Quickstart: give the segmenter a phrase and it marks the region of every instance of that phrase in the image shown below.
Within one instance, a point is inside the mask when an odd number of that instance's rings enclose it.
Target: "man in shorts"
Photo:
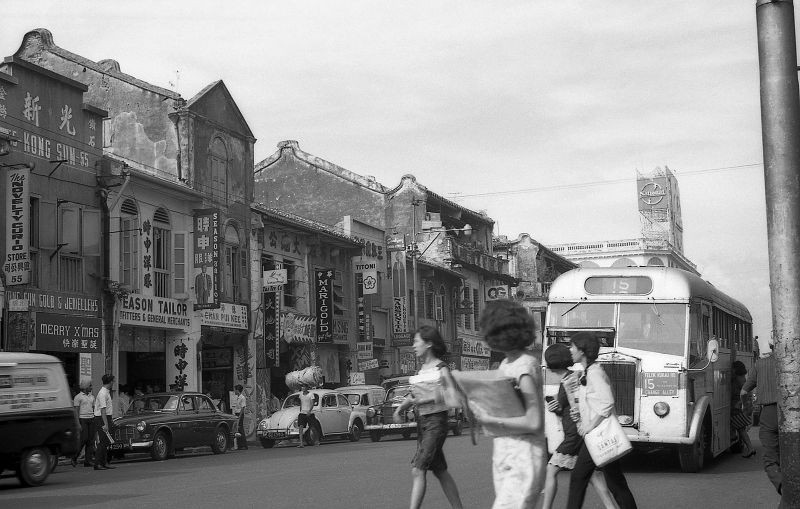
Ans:
[[[303,384],[300,396],[300,412],[298,418],[298,427],[300,431],[299,443],[298,447],[304,447],[303,437],[307,427],[309,427],[315,418],[312,411],[314,404],[314,395],[309,392],[309,387]],[[319,441],[317,441],[316,445],[320,445]]]

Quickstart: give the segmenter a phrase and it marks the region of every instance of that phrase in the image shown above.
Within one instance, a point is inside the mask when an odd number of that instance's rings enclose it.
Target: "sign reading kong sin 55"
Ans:
[[[335,271],[332,269],[317,269],[315,272],[316,315],[317,319],[317,342],[332,342],[333,338],[333,283],[335,276]]]

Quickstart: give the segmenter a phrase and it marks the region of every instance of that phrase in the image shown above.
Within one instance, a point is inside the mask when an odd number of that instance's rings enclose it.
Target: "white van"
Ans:
[[[78,447],[80,426],[77,414],[72,404],[72,399],[63,368],[59,359],[45,354],[0,352],[0,442],[0,470],[15,470],[22,484],[33,486],[42,484],[50,473],[54,458],[60,455],[73,455]]]

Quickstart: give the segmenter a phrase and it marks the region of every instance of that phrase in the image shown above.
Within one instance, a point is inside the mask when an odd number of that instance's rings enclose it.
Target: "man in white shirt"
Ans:
[[[234,413],[238,418],[238,430],[236,434],[236,439],[235,441],[238,449],[248,449],[244,427],[244,417],[246,406],[246,399],[243,393],[243,387],[240,383],[235,386],[235,394],[236,396],[234,408]]]
[[[80,382],[81,391],[76,395],[73,401],[73,405],[78,413],[81,429],[79,446],[75,454],[72,459],[72,467],[76,466],[81,449],[85,446],[84,463],[85,467],[92,466],[92,458],[94,454],[94,426],[93,422],[94,414],[94,403],[95,399],[92,393],[92,383],[89,378]]]
[[[95,400],[94,407],[94,418],[95,428],[99,436],[98,446],[95,452],[95,470],[110,469],[114,469],[115,467],[108,465],[107,458],[107,449],[111,441],[110,436],[113,414],[113,402],[110,391],[115,378],[112,374],[104,374],[102,378],[103,386],[99,391]]]

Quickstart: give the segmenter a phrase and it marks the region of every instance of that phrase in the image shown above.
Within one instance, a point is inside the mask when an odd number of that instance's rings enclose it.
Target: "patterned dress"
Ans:
[[[493,446],[493,472],[495,499],[492,509],[527,509],[535,507],[543,487],[548,453],[544,433],[536,434],[495,436]],[[524,353],[512,363],[504,359],[499,367],[499,372],[518,381],[522,375],[531,375],[536,383],[541,384],[540,363],[534,356],[528,353]]]

